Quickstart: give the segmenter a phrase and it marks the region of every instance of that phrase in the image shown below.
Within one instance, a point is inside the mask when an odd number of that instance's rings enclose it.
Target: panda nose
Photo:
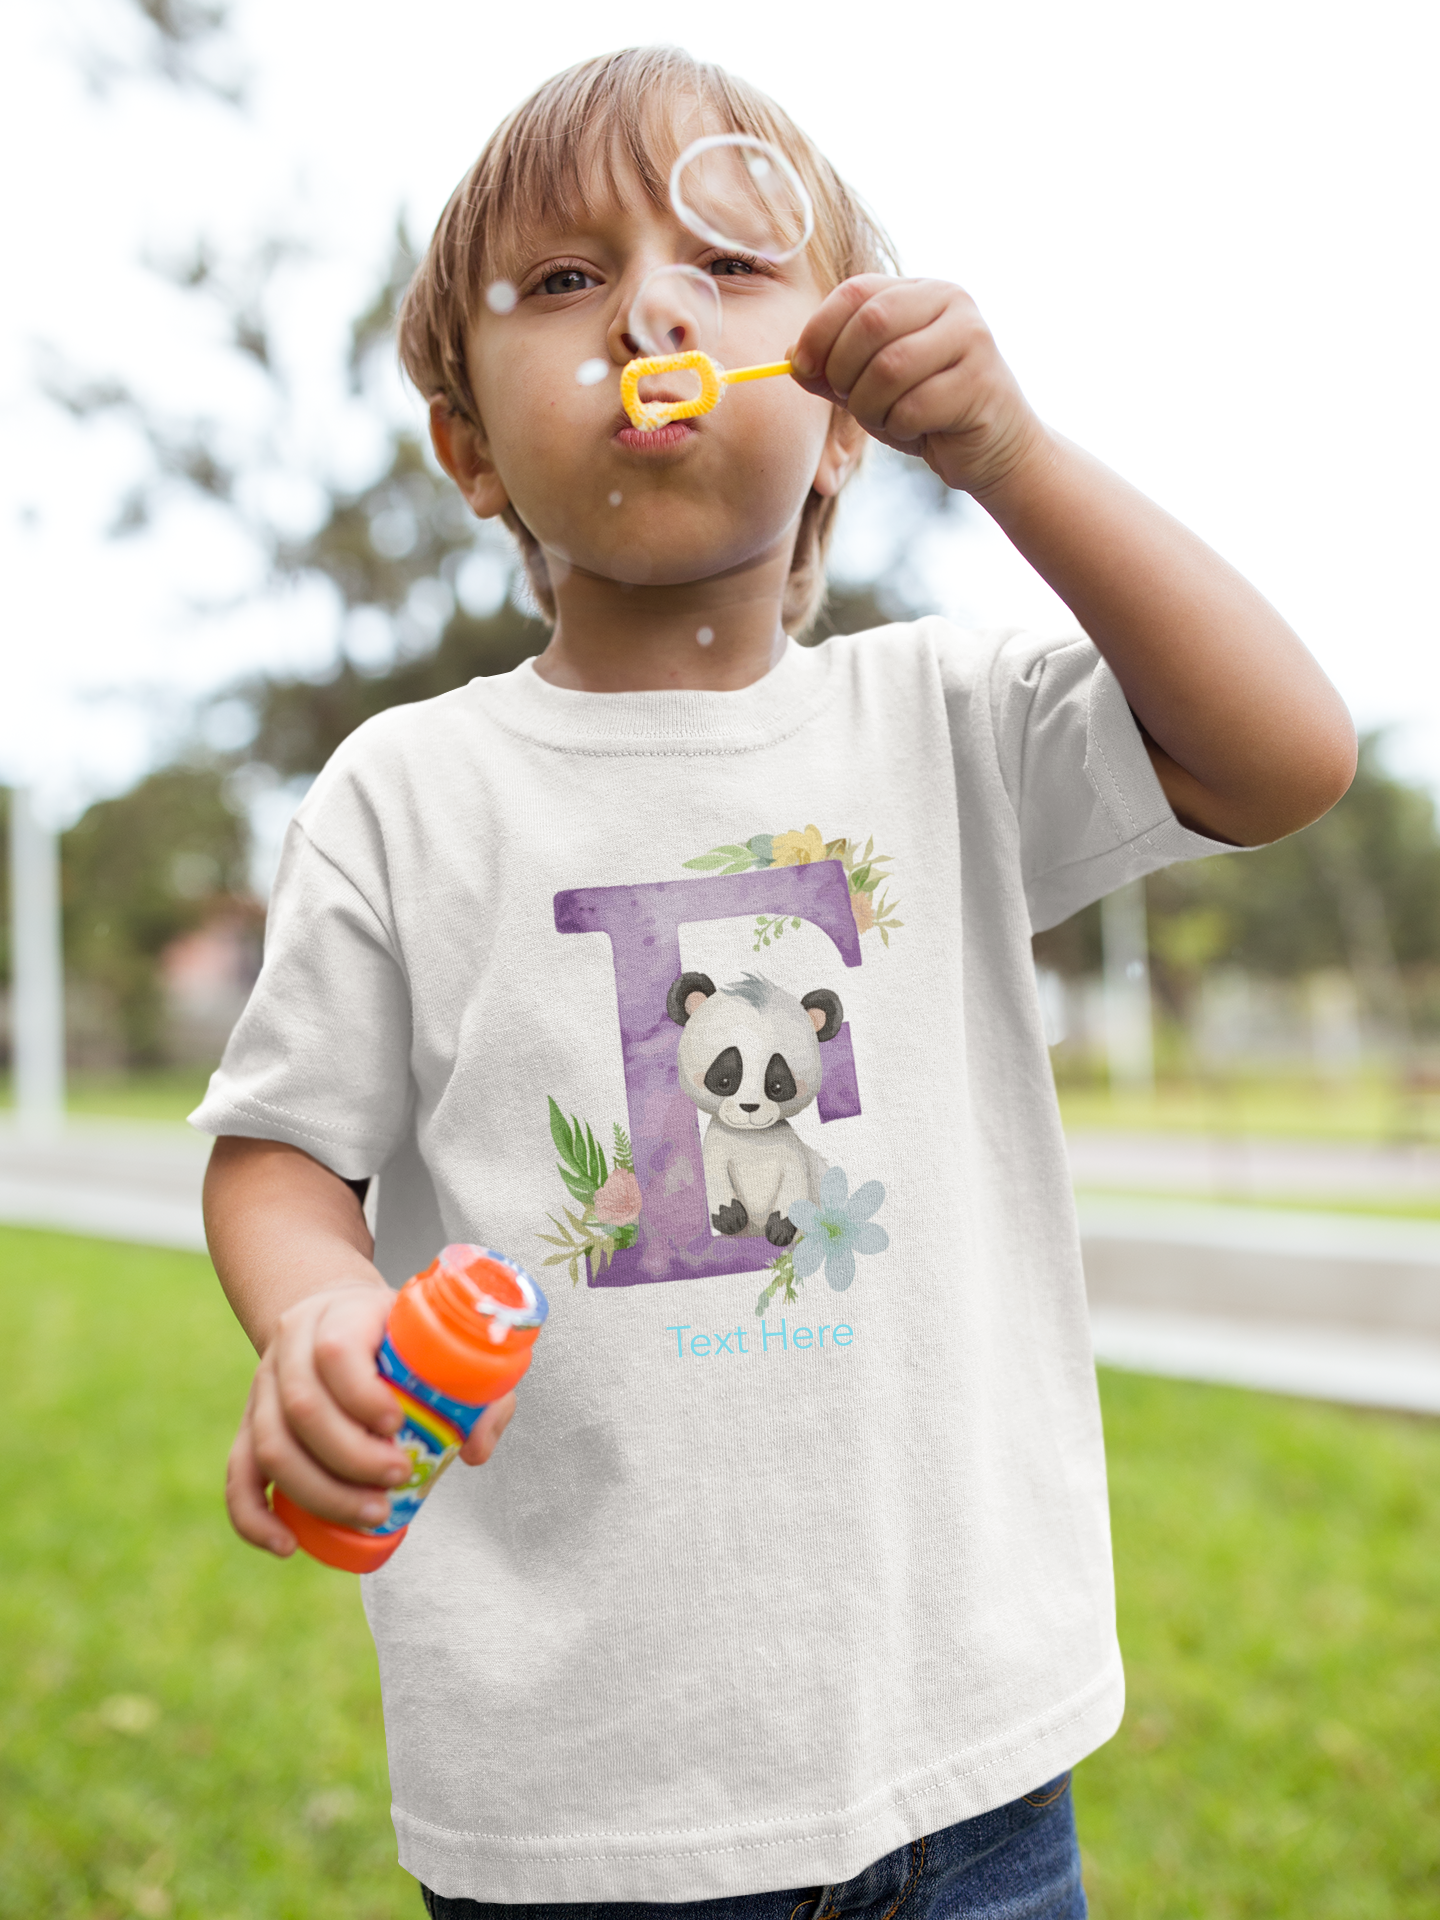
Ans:
[[[743,1111],[751,1113],[759,1110],[759,1103],[738,1103]]]

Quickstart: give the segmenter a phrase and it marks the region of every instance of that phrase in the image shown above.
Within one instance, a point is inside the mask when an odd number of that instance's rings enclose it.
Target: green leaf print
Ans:
[[[587,1205],[609,1176],[604,1153],[596,1141],[590,1127],[574,1117],[568,1125],[554,1098],[549,1097],[551,1135],[560,1156],[559,1172],[567,1188],[574,1198]]]
[[[738,845],[724,845],[684,862],[685,868],[705,872],[736,873],[750,869],[754,863],[749,848]]]

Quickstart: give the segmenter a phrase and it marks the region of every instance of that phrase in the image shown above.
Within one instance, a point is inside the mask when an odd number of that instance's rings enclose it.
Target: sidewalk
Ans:
[[[0,1221],[188,1250],[206,1250],[199,1195],[211,1142],[182,1125],[73,1119],[54,1136],[24,1134],[9,1120],[0,1125]]]
[[[1440,1414],[1440,1222],[1081,1194],[1078,1204],[1096,1358],[1118,1367],[1353,1403]]]
[[[1072,1130],[1066,1135],[1073,1176],[1078,1189],[1160,1193],[1232,1200],[1255,1196],[1404,1202],[1440,1198],[1440,1148],[1430,1144],[1388,1145],[1338,1141],[1269,1139],[1264,1137]]]
[[[1184,1136],[1091,1135],[1071,1141],[1097,1359],[1119,1367],[1368,1405],[1440,1414],[1440,1222],[1157,1197],[1217,1192],[1214,1143]],[[204,1251],[200,1190],[210,1143],[182,1126],[77,1120],[53,1138],[28,1137],[0,1122],[0,1222]],[[1255,1140],[1242,1148],[1247,1175],[1260,1190],[1373,1198],[1440,1195],[1440,1155],[1432,1149],[1403,1150]],[[1235,1194],[1233,1159],[1218,1191]],[[1085,1190],[1106,1185],[1131,1189],[1123,1193]]]

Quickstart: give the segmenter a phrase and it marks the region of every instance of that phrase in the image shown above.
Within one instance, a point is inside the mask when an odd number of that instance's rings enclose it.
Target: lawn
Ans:
[[[0,1525],[0,1914],[7,1920],[278,1920],[382,1920],[421,1913],[413,1884],[394,1864],[374,1661],[353,1581],[305,1562],[271,1563],[233,1541],[218,1503],[222,1463],[251,1362],[202,1258],[0,1228],[0,1305],[11,1387],[9,1430],[39,1450],[40,1471],[12,1473]],[[1440,1791],[1434,1759],[1440,1715],[1440,1425],[1111,1373],[1102,1382],[1111,1452],[1119,1587],[1132,1702],[1125,1730],[1078,1774],[1077,1796],[1096,1920],[1305,1915],[1307,1920],[1431,1918],[1440,1908]]]
[[[1172,1131],[1233,1137],[1347,1140],[1389,1144],[1440,1143],[1440,1093],[1430,1088],[1410,1088],[1378,1075],[1330,1082],[1306,1076],[1280,1077],[1256,1073],[1206,1081],[1174,1079],[1160,1080],[1152,1092],[1109,1090],[1105,1086],[1061,1081],[1058,1091],[1063,1120],[1068,1129],[1110,1129],[1137,1132]]]
[[[211,1074],[208,1067],[172,1067],[109,1073],[73,1071],[67,1075],[66,1108],[71,1115],[182,1123],[203,1097]],[[0,1075],[0,1111],[11,1105],[13,1094],[8,1076]]]

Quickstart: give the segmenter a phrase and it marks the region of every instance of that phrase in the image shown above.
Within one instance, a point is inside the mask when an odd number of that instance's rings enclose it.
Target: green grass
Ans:
[[[169,1068],[108,1074],[72,1072],[67,1078],[66,1097],[67,1112],[77,1115],[182,1123],[204,1095],[211,1069],[197,1068]],[[12,1099],[9,1078],[0,1074],[0,1109],[10,1106]]]
[[[10,1443],[21,1449],[0,1516],[0,1915],[6,1920],[379,1920],[420,1914],[414,1883],[394,1865],[375,1663],[353,1580],[301,1560],[282,1565],[250,1552],[231,1536],[219,1501],[223,1462],[252,1361],[202,1258],[0,1228],[0,1333],[6,1345]],[[1434,1759],[1440,1712],[1440,1425],[1110,1373],[1102,1381],[1109,1439],[1120,1603],[1132,1703],[1123,1732],[1079,1771],[1076,1794],[1096,1920],[1411,1919],[1440,1912],[1440,1791]]]
[[[8,1920],[165,1920],[380,1920],[421,1914],[416,1884],[395,1865],[374,1655],[354,1580],[299,1558],[283,1565],[247,1549],[231,1533],[220,1501],[224,1462],[254,1359],[203,1257],[6,1229],[0,1232],[0,1333],[7,1356],[7,1431],[15,1451],[0,1523],[0,1913]]]
[[[1306,1078],[1237,1077],[1226,1082],[1160,1081],[1152,1095],[1107,1090],[1104,1086],[1061,1084],[1058,1093],[1066,1128],[1178,1132],[1395,1143],[1440,1142],[1440,1095],[1433,1091],[1411,1091],[1379,1077],[1332,1083]]]
[[[1078,1772],[1077,1808],[1096,1920],[1260,1920],[1431,1920],[1440,1909],[1440,1781],[1435,1762],[1440,1714],[1440,1551],[1440,1424],[1111,1372],[1102,1377],[1111,1480],[1121,1635],[1127,1662],[1130,1707],[1120,1735]]]
[[[1349,1196],[1342,1193],[1289,1193],[1169,1190],[1116,1186],[1083,1185],[1075,1189],[1080,1198],[1140,1200],[1198,1205],[1218,1204],[1227,1207],[1246,1207],[1431,1221],[1440,1218],[1440,1198],[1417,1198],[1411,1195]]]

